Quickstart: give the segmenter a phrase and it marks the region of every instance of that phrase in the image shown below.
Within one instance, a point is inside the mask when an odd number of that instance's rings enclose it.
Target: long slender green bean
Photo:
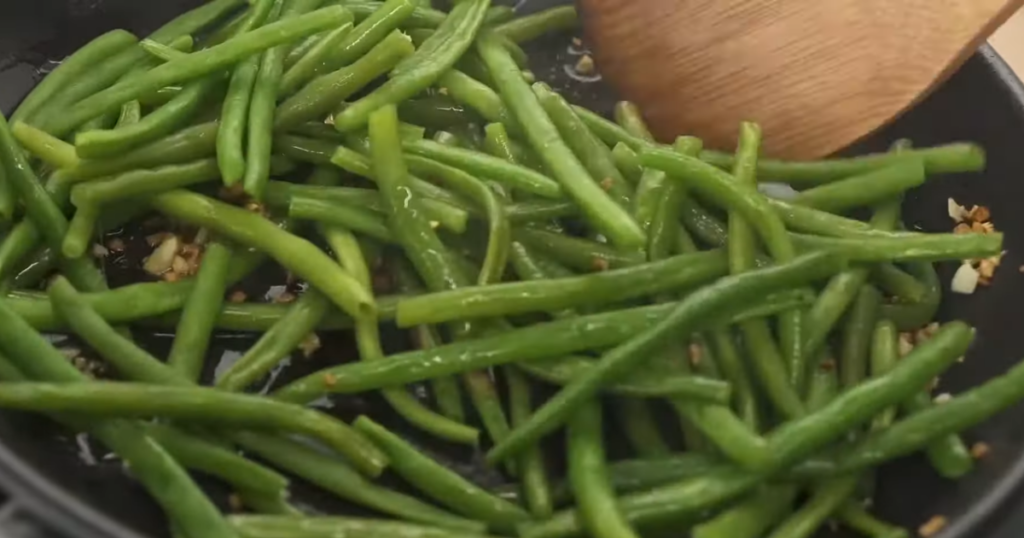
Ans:
[[[808,538],[814,535],[826,521],[830,517],[837,512],[855,491],[858,483],[858,477],[854,476],[833,480],[818,486],[813,492],[810,498],[804,506],[784,521],[769,534],[769,538]]]
[[[622,516],[616,504],[615,496],[607,475],[606,458],[603,446],[601,409],[597,404],[591,403],[576,410],[569,421],[567,437],[568,473],[584,528],[592,535],[598,538],[631,538],[639,535]]]
[[[554,428],[585,399],[590,397],[604,384],[630,370],[634,365],[662,347],[669,335],[681,328],[694,329],[711,328],[709,318],[724,317],[737,310],[736,302],[742,302],[744,298],[777,291],[789,286],[806,283],[816,278],[834,272],[844,261],[827,254],[807,257],[775,268],[730,277],[697,291],[678,304],[669,316],[656,327],[603,355],[600,367],[566,387],[536,413],[526,426],[518,428],[502,443],[493,448],[488,455],[489,462],[500,461]],[[685,334],[691,331],[677,331]]]
[[[76,185],[71,191],[71,200],[77,207],[100,207],[119,200],[147,197],[164,192],[215,180],[219,177],[218,165],[215,159],[206,159],[186,164],[131,171],[103,181],[93,181]]]
[[[635,266],[643,263],[643,254],[638,251],[625,252],[605,244],[537,229],[525,228],[515,231],[514,237],[519,241],[549,256],[566,267],[583,272],[591,272]]]
[[[257,455],[279,467],[287,469],[298,476],[348,501],[408,521],[435,526],[450,531],[459,531],[482,534],[485,524],[453,515],[415,498],[388,489],[366,479],[344,462],[306,445],[290,439],[247,432],[238,436]]]
[[[260,64],[258,54],[239,62],[233,70],[222,110],[217,138],[216,154],[223,181],[226,186],[231,186],[242,180],[246,169],[246,163],[243,146],[252,95]]]
[[[458,320],[550,311],[580,306],[608,304],[667,291],[691,289],[725,275],[726,261],[724,253],[717,251],[670,258],[664,261],[590,275],[542,281],[510,283],[474,288],[467,288],[413,298],[399,304],[397,322],[402,327]]]
[[[581,207],[583,213],[595,228],[606,235],[616,245],[623,248],[641,247],[646,241],[644,233],[624,208],[620,206],[596,183],[592,180],[587,170],[565,143],[529,85],[523,79],[517,65],[499,40],[493,36],[485,35],[478,40],[477,50],[487,65],[511,111],[518,122],[531,146],[566,191]]]
[[[237,37],[223,44],[190,54],[188,58],[173,60],[157,67],[136,79],[119,83],[92,95],[74,105],[54,119],[48,131],[57,136],[65,133],[91,118],[120,106],[124,102],[139,98],[145,94],[175,83],[205,75],[232,65],[241,60],[259,52],[332,28],[344,23],[348,14],[341,6],[330,6],[317,11],[267,25]]]
[[[418,525],[390,520],[378,520],[335,517],[325,517],[305,518],[245,515],[247,516],[233,516],[228,519],[243,538],[329,538],[341,536],[390,536],[406,538],[489,538],[479,533],[464,529],[456,530],[434,526]]]
[[[145,426],[146,434],[152,437],[178,461],[187,468],[205,473],[222,479],[234,487],[273,496],[283,496],[287,491],[289,480],[281,474],[253,462],[225,447],[196,437],[184,434],[173,428],[155,423],[150,423]]]
[[[873,286],[863,285],[858,293],[848,313],[842,329],[842,343],[840,355],[840,378],[841,384],[844,389],[852,388],[861,382],[867,375],[873,331],[881,302],[881,295]]]
[[[553,505],[544,453],[538,446],[525,451],[517,463],[522,483],[522,494],[526,501],[525,505],[533,517],[542,519],[550,516],[553,512]],[[514,427],[527,421],[532,411],[532,399],[530,382],[523,373],[514,368],[507,368],[504,372],[508,388],[511,425]]]
[[[497,93],[491,87],[463,72],[456,69],[450,69],[439,77],[436,84],[446,90],[448,96],[456,102],[464,105],[474,111],[487,121],[498,123],[514,129],[513,120],[507,108]]]
[[[54,137],[39,129],[21,121],[17,121],[10,126],[13,135],[24,149],[37,157],[44,162],[56,168],[70,168],[79,165],[79,159],[74,146]]]
[[[356,27],[321,65],[315,74],[321,75],[353,63],[366,54],[390,35],[399,34],[395,30],[418,11],[415,0],[386,0],[366,16],[361,17],[355,5],[346,4],[346,8],[351,10],[359,21]]]
[[[369,94],[350,104],[334,116],[334,125],[339,131],[346,132],[364,127],[373,111],[385,105],[393,105],[412,97],[429,87],[443,74],[448,71],[472,44],[479,29],[483,23],[483,18],[491,0],[465,0],[454,5],[449,15],[436,33],[427,40],[415,53],[401,61],[390,74],[389,80]]]
[[[335,109],[340,103],[392,68],[401,59],[414,53],[414,48],[410,39],[399,32],[394,32],[384,38],[366,54],[347,67],[319,76],[278,106],[274,120],[274,129],[278,132],[287,131],[308,121],[320,120]],[[401,0],[407,2],[412,0]]]
[[[279,390],[277,396],[292,401],[308,402],[328,393],[350,393],[390,386],[403,385],[436,377],[515,362],[525,362],[564,357],[582,351],[604,349],[617,345],[654,326],[676,308],[673,303],[555,321],[471,341],[461,341],[429,351],[416,351],[391,356],[379,363],[350,365],[329,369],[301,379]],[[725,325],[747,318],[769,315],[807,303],[801,292],[796,298],[792,294],[772,295],[723,321]],[[325,382],[325,374],[330,374],[331,383]]]
[[[328,55],[333,53],[343,42],[353,30],[353,26],[350,22],[339,26],[327,33],[321,38],[293,64],[288,64],[286,57],[283,65],[286,69],[281,79],[278,92],[279,96],[287,96],[292,94],[310,81],[315,75],[315,71]]]
[[[485,522],[491,527],[500,530],[511,530],[518,524],[529,520],[530,516],[520,508],[494,496],[423,454],[397,436],[365,416],[360,416],[355,423],[356,427],[370,438],[387,453],[394,463],[393,469],[404,479],[426,495],[456,511],[477,520]]]
[[[629,185],[614,163],[610,151],[587,127],[577,116],[568,102],[544,83],[533,84],[533,90],[541,104],[565,142],[583,165],[587,168],[593,180],[623,206],[629,207],[631,196]]]
[[[257,248],[267,253],[284,266],[308,281],[336,304],[355,318],[374,317],[376,308],[372,297],[348,274],[312,243],[287,233],[268,220],[248,211],[225,204],[200,195],[181,191],[173,191],[156,196],[151,202],[158,211],[205,227],[239,244]]]
[[[851,261],[862,262],[874,262],[891,261],[902,262],[921,261],[926,262],[980,258],[985,258],[999,254],[1002,250],[1003,234],[997,232],[989,234],[921,234],[916,236],[891,238],[881,237],[868,237],[856,239],[815,237],[799,234],[792,234],[794,242],[800,250],[829,249],[848,257]]]
[[[803,191],[792,200],[794,204],[805,206],[834,213],[842,213],[851,209],[873,205],[900,195],[905,191],[923,184],[926,178],[924,163],[920,160],[906,160],[866,174],[845,179]]]
[[[577,13],[574,6],[559,6],[515,19],[497,26],[494,31],[518,43],[532,40],[545,34],[575,28],[577,24]]]
[[[925,448],[925,453],[932,467],[942,476],[949,479],[959,478],[969,473],[974,467],[974,459],[961,437],[955,433],[938,437]],[[935,406],[929,390],[921,390],[901,404],[902,409],[908,415],[913,415],[927,410]]]
[[[547,198],[561,198],[562,189],[557,182],[546,176],[533,170],[510,163],[504,160],[474,151],[446,146],[433,141],[422,140],[420,141],[405,141],[402,146],[408,153],[435,160],[499,182],[511,188]]]
[[[221,311],[227,286],[227,274],[233,251],[229,246],[219,242],[213,242],[208,245],[204,253],[194,289],[184,307],[167,360],[168,364],[179,371],[186,377],[198,381],[203,370],[205,357],[217,318]]]
[[[92,421],[75,418],[70,423],[73,427],[86,429],[119,455],[131,466],[134,476],[142,482],[175,524],[187,529],[191,536],[218,537],[234,536],[215,507],[166,451],[146,437],[140,426],[128,421]],[[5,336],[0,340],[0,348],[16,361],[14,365],[32,379],[69,385],[87,384],[88,378],[80,372],[53,346],[0,301],[0,317]]]
[[[793,509],[793,503],[796,498],[798,491],[795,487],[787,485],[765,487],[742,503],[695,528],[693,532],[694,538],[755,538],[763,536]]]

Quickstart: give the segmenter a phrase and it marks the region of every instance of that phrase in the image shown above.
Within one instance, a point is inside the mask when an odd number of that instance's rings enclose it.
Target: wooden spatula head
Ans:
[[[959,67],[996,28],[1024,3],[1020,0],[580,0],[586,36],[602,74],[624,98],[639,103],[654,133],[665,140],[683,133],[701,136],[709,147],[732,149],[740,120],[758,121],[765,131],[765,153],[779,157],[814,158],[837,151],[891,121]]]

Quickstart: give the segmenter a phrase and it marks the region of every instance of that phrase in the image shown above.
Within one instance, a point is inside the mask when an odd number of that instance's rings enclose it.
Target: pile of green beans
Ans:
[[[741,124],[735,155],[704,149],[701,139],[685,135],[667,144],[653,139],[636,104],[619,102],[610,120],[580,106],[530,73],[520,43],[577,27],[575,8],[559,7],[523,16],[487,0],[457,0],[448,13],[420,0],[212,0],[142,39],[120,29],[95,38],[45,77],[0,129],[0,270],[0,407],[39,413],[108,445],[165,510],[173,531],[189,538],[325,538],[338,536],[620,538],[689,533],[700,538],[810,538],[830,519],[872,538],[907,536],[863,508],[873,469],[897,457],[920,452],[943,478],[962,478],[975,464],[961,433],[1024,398],[1024,365],[935,406],[928,385],[969,350],[975,330],[958,321],[932,326],[945,287],[933,264],[999,256],[1003,235],[907,232],[899,219],[902,196],[938,174],[981,171],[985,152],[969,142],[807,163],[762,159],[762,129]],[[154,219],[182,245],[161,279],[111,288],[94,254],[108,229]],[[310,513],[288,502],[293,478],[388,519]],[[310,355],[326,332],[351,333],[352,353],[328,347],[325,368],[278,386],[275,379],[298,350]],[[266,303],[237,297],[248,274],[276,269],[288,271],[294,300]],[[74,333],[110,369],[99,381],[75,369],[42,333]],[[222,515],[186,471],[208,474],[230,485],[249,515]],[[506,479],[503,486],[479,482],[467,462],[438,457],[438,442],[462,445]],[[216,337],[255,334],[252,346],[211,378],[210,350]],[[172,329],[176,336],[164,361],[134,343],[129,330]],[[790,199],[770,199],[757,188],[770,180],[798,189]],[[351,425],[329,413],[324,398],[360,411]],[[395,353],[383,337],[405,330],[414,345]],[[428,503],[375,481],[384,475],[421,495]],[[391,410],[378,416],[362,396],[376,392]],[[900,358],[900,331],[915,334],[916,346]],[[564,431],[565,444],[546,442]]]

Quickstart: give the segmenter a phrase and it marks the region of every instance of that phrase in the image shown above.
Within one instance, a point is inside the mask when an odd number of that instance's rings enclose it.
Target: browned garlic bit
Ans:
[[[1001,262],[1002,254],[983,259],[965,260],[954,276],[952,281],[951,288],[954,293],[971,294],[976,290],[978,285],[988,286]],[[953,229],[954,234],[976,233],[983,234],[992,233],[996,230],[991,220],[991,212],[986,206],[973,205],[969,210],[949,197],[948,202],[948,212],[951,218],[957,223]]]
[[[297,298],[295,294],[286,291],[281,293],[274,298],[273,302],[279,304],[286,304],[295,302]]]
[[[229,295],[228,301],[232,303],[238,304],[246,302],[247,298],[247,294],[245,292],[240,290],[236,290]]]
[[[701,345],[696,343],[691,343],[688,348],[689,361],[692,365],[696,367],[701,363],[703,356],[703,349]]]
[[[181,241],[176,235],[170,234],[166,234],[162,236],[158,245],[151,255],[144,262],[143,269],[148,273],[155,276],[161,276],[168,272],[172,271],[172,267],[181,247]]]
[[[594,258],[592,264],[593,269],[596,271],[601,271],[601,272],[609,270],[609,262],[602,258]]]
[[[120,238],[113,238],[108,241],[106,245],[107,249],[111,252],[118,253],[124,252],[126,250],[126,246],[124,240]]]
[[[982,442],[978,442],[973,444],[970,450],[972,457],[976,459],[983,459],[989,454],[991,450],[990,446],[986,443]]]
[[[337,383],[337,378],[334,374],[330,373],[326,373],[324,376],[324,382],[326,386],[331,387],[335,386]]]
[[[310,358],[323,346],[318,335],[314,331],[304,338],[298,347],[305,358]]]
[[[948,521],[946,517],[937,514],[930,519],[918,529],[918,534],[923,538],[929,538],[935,535],[944,529],[948,525]]]
[[[594,60],[589,54],[583,54],[577,62],[575,66],[576,72],[582,75],[591,75],[595,73],[596,67]]]

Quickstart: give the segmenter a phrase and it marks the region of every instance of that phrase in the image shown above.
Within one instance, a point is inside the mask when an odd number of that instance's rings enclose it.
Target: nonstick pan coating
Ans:
[[[922,146],[961,140],[977,141],[989,151],[988,170],[983,174],[937,178],[908,195],[905,206],[906,224],[931,231],[949,231],[953,225],[946,212],[947,197],[966,205],[977,203],[990,207],[996,227],[1005,233],[1007,254],[992,286],[967,297],[947,294],[941,313],[942,319],[963,319],[978,327],[979,336],[970,356],[943,378],[939,391],[954,393],[1000,373],[1024,356],[1024,338],[1018,323],[1024,303],[1024,275],[1019,270],[1024,262],[1024,158],[1024,92],[1018,80],[989,48],[983,49],[931,96],[884,131],[849,151],[884,150],[894,139],[907,138]],[[103,449],[86,445],[34,416],[0,411],[0,490],[5,490],[44,521],[72,537],[166,537],[166,526],[160,511],[122,471],[118,462],[102,461]],[[889,464],[878,473],[877,507],[880,515],[913,529],[937,513],[952,521],[943,538],[982,537],[999,520],[1024,473],[1024,407],[1017,406],[967,434],[969,441],[982,440],[992,447],[990,454],[967,478],[954,483],[941,479],[918,457]],[[0,107],[8,114],[36,81],[51,60],[60,59],[103,31],[123,27],[142,36],[177,14],[202,2],[195,0],[36,0],[8,3],[0,20]],[[599,111],[608,111],[614,100],[599,84],[580,84],[567,79],[562,66],[573,61],[568,34],[537,42],[530,50],[535,75],[571,95],[573,100]],[[132,247],[123,259],[108,259],[108,271],[115,285],[143,279],[137,263],[147,249],[141,239],[145,231],[131,226],[123,232]],[[485,485],[500,483],[501,477],[483,467],[478,454],[439,445],[428,445],[429,451]],[[351,342],[342,334],[325,339],[325,348],[311,361],[298,361],[282,375],[289,378],[327,363],[353,358]],[[365,411],[403,432],[377,397],[338,398],[334,409],[345,418]],[[297,484],[294,500],[299,504],[340,513],[357,512],[313,488]],[[218,339],[209,359],[212,365],[251,344],[251,339],[228,335]],[[171,344],[169,335],[137,335],[143,343],[162,356]],[[263,275],[251,285],[251,294],[263,294],[270,285],[283,283],[283,275]],[[208,492],[223,505],[230,492],[210,483]],[[542,9],[554,1],[521,1],[523,11]],[[403,336],[395,331],[388,340],[393,351],[406,345]],[[947,283],[955,267],[944,263],[939,270]],[[102,460],[96,464],[84,463],[93,456]]]

